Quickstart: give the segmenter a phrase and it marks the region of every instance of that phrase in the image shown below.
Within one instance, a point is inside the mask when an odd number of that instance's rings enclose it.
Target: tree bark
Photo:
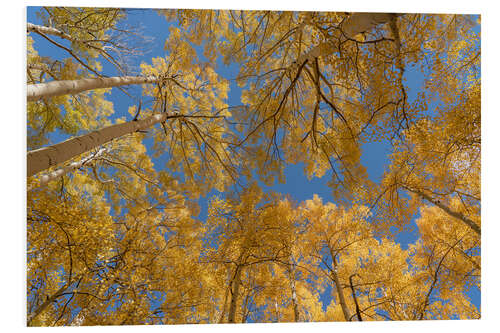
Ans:
[[[345,38],[353,38],[360,33],[365,32],[373,28],[378,25],[387,23],[394,17],[398,15],[393,13],[354,13],[346,20],[345,20],[341,26],[341,29]]]
[[[97,78],[90,78],[74,80],[69,80],[53,81],[45,83],[31,84],[27,86],[27,101],[36,101],[45,98],[68,94],[76,94],[85,91],[95,89],[108,88],[126,85],[139,84],[154,83],[158,82],[158,78],[154,76],[125,76],[121,77]]]
[[[292,263],[290,261],[288,267],[288,272],[290,284],[291,292],[292,293],[291,298],[293,308],[294,312],[294,321],[299,323],[300,319],[298,305],[296,290],[295,279],[295,271],[292,267]]]
[[[40,177],[39,183],[35,186],[28,188],[28,192],[35,188],[44,186],[51,181],[59,178],[66,174],[83,166],[87,163],[101,156],[106,150],[106,148],[102,148],[94,154],[80,160],[80,161],[72,163]]]
[[[51,35],[57,36],[64,39],[71,41],[75,41],[75,40],[71,35],[64,33],[64,32],[52,27],[37,25],[31,23],[27,23],[27,32],[33,32]]]
[[[290,282],[292,293],[292,302],[294,313],[294,320],[295,322],[299,322],[300,321],[300,317],[299,312],[297,298],[295,283],[295,281],[293,277]]]
[[[51,296],[47,298],[45,302],[41,305],[32,313],[27,317],[27,326],[31,326],[32,321],[46,309],[51,303],[55,301],[56,298],[60,296],[60,294],[66,291],[66,289],[71,285],[69,284],[65,284]]]
[[[355,289],[354,287],[352,278],[355,276],[360,276],[357,274],[353,274],[349,277],[349,281],[352,295],[355,305],[356,313],[358,320],[359,321],[363,321],[362,319],[361,312],[358,301],[357,300]]]
[[[464,223],[480,236],[481,236],[481,230],[479,226],[473,221],[461,213],[451,210],[450,208],[443,204],[438,200],[433,199],[432,197],[421,191],[417,190],[411,189],[405,186],[401,186],[405,189],[420,196],[422,198],[428,201],[441,209],[449,215],[454,218],[458,219]]]
[[[344,317],[346,321],[351,321],[351,316],[347,307],[344,294],[343,291],[337,272],[337,262],[334,255],[332,250],[330,248],[330,252],[332,259],[333,269],[331,272],[336,288],[339,300],[339,303],[342,309]]]
[[[231,289],[231,298],[229,311],[228,316],[228,322],[231,323],[235,323],[235,315],[237,302],[239,294],[239,290],[241,282],[240,278],[241,276],[241,270],[240,266],[237,266],[235,274],[232,282]]]
[[[112,125],[84,135],[72,138],[60,143],[50,146],[31,151],[27,153],[27,176],[31,176],[50,167],[63,163],[77,156],[122,136],[142,130],[147,129],[158,123],[161,123],[170,118],[181,116],[179,115],[168,115],[168,113],[158,113],[141,120],[133,120],[125,123]]]

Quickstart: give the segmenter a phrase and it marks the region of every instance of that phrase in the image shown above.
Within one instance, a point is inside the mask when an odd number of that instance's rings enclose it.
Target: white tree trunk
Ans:
[[[294,271],[289,271],[290,286],[292,294],[291,296],[292,304],[294,312],[294,321],[299,323],[300,319],[298,305],[297,295],[296,291],[295,278],[293,275]]]
[[[31,23],[27,23],[27,31],[30,32],[34,32],[43,34],[54,35],[59,37],[70,41],[74,41],[74,39],[72,36],[52,27],[49,27],[37,25]]]
[[[93,78],[73,80],[69,80],[53,81],[45,83],[33,84],[27,86],[27,101],[36,101],[45,98],[68,94],[76,94],[85,91],[95,89],[115,87],[119,86],[137,84],[155,83],[158,82],[158,78],[151,76],[126,76],[122,77],[98,78]]]
[[[131,121],[120,124],[112,125],[84,135],[72,138],[60,143],[28,152],[27,157],[27,175],[31,176],[50,167],[63,163],[79,155],[84,153],[124,135],[133,133],[137,131],[147,129],[158,123],[163,123],[167,118],[176,117],[165,113],[159,113],[142,120]]]
[[[336,288],[339,301],[344,317],[346,321],[351,321],[351,316],[349,312],[349,310],[347,306],[345,296],[343,292],[343,287],[341,283],[340,282],[337,272],[337,262],[334,254],[331,248],[329,248],[331,256],[332,256],[332,269],[334,269],[330,272],[333,278],[334,282]]]
[[[354,13],[341,25],[341,29],[345,37],[353,39],[357,35],[368,30],[372,29],[378,25],[388,23],[392,18],[399,14],[387,13]]]
[[[374,28],[378,25],[388,23],[394,17],[400,14],[384,13],[354,13],[341,24],[342,35],[340,37],[340,43],[348,39],[353,39],[356,35]],[[310,63],[316,58],[331,54],[335,49],[335,45],[332,44],[332,40],[331,41],[323,42],[309,50],[308,52],[304,53],[297,58],[293,67],[296,69],[306,60]]]
[[[28,192],[35,188],[44,186],[51,181],[59,178],[66,174],[83,166],[87,163],[97,158],[103,154],[106,150],[106,148],[102,148],[94,154],[93,154],[76,162],[72,162],[72,163],[40,177],[39,183],[36,186],[28,188]]]
[[[422,191],[421,191],[404,186],[401,186],[405,189],[420,196],[422,198],[433,204],[441,209],[445,212],[450,216],[455,218],[461,221],[472,229],[477,235],[481,236],[481,228],[473,221],[462,213],[454,211],[442,203],[438,200],[433,198]]]

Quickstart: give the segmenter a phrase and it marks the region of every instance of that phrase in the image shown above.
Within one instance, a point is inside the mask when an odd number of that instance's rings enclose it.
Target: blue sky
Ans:
[[[310,199],[316,194],[323,198],[323,202],[332,201],[331,189],[327,186],[327,182],[331,177],[331,171],[327,172],[322,178],[315,178],[308,180],[303,171],[303,164],[288,165],[285,170],[286,183],[272,186],[260,185],[266,190],[270,190],[289,195],[298,202]],[[165,53],[163,46],[168,34],[168,28],[170,24],[164,17],[151,10],[139,10],[135,9],[128,14],[128,23],[133,26],[142,26],[144,35],[155,39],[151,46],[150,52],[136,59],[137,66],[140,62],[149,62],[154,57],[163,57]],[[391,150],[389,142],[368,143],[363,146],[363,154],[361,159],[370,177],[374,182],[379,180],[388,162],[387,157]],[[115,111],[114,117],[125,117],[130,119],[127,109],[136,102],[114,87],[108,99],[113,102]],[[421,85],[423,77],[417,70],[408,69],[405,73],[405,78],[409,91],[409,102],[412,102]],[[46,55],[61,58],[68,56],[65,52],[51,46],[36,34],[31,34],[35,42],[35,47],[40,55]],[[414,242],[418,237],[417,232],[403,232],[396,239],[405,249],[409,243]],[[228,102],[229,106],[240,104],[240,88],[232,81]],[[237,66],[221,66],[218,70],[221,75],[227,78],[234,78],[237,73]],[[207,211],[207,199],[218,192],[212,191],[208,196],[199,200],[201,212],[198,218],[205,219]],[[38,11],[36,7],[29,7],[27,13],[27,22],[40,24],[41,22],[34,13]],[[107,62],[103,62],[103,73],[109,76],[117,75],[115,68]],[[480,294],[478,290],[473,290],[469,293],[475,305],[480,306]],[[134,87],[129,90],[136,97],[140,97],[141,92],[139,87]],[[64,137],[57,134],[51,137],[53,143],[61,141]],[[155,164],[161,168],[166,162],[160,158],[155,160]],[[325,302],[329,301],[328,290],[321,299]],[[151,145],[147,143],[148,149],[151,149]],[[414,219],[411,224],[415,226]]]

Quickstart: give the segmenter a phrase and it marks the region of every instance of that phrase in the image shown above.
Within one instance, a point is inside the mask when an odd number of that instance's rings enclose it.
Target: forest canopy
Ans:
[[[139,325],[154,324],[480,319],[481,257],[481,25],[479,15],[225,10],[28,7],[26,59],[27,99],[27,273],[27,326]]]

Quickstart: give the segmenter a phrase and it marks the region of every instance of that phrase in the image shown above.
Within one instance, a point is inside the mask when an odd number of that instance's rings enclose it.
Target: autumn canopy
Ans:
[[[215,10],[129,10],[114,8],[28,7],[27,36],[27,326],[213,323],[419,320],[436,319],[478,319],[481,264],[481,198],[480,175],[481,134],[480,17],[473,15]],[[273,187],[306,177],[328,186],[329,198],[314,193],[300,201],[295,192],[283,193]],[[364,158],[371,153],[365,148],[377,144],[387,147],[387,154],[376,157],[382,164],[380,177],[373,177]],[[154,28],[165,37],[151,36],[132,20],[143,12],[161,22]],[[302,165],[302,175],[289,173],[288,166]]]

